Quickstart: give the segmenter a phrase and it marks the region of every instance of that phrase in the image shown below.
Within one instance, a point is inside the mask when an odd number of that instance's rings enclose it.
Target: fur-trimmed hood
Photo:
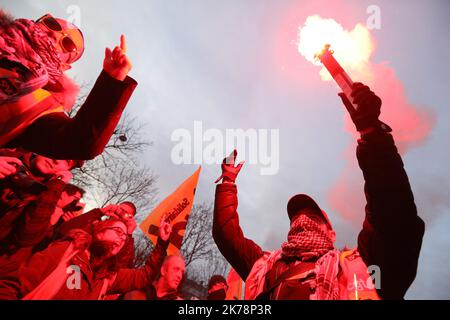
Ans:
[[[79,85],[71,78],[64,74],[60,81],[61,86],[58,91],[53,91],[49,89],[61,105],[63,105],[66,112],[69,112],[74,106],[76,102],[80,89]]]

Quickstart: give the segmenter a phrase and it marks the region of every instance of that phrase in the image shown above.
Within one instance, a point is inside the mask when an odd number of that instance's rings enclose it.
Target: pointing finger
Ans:
[[[120,47],[123,52],[124,52],[125,54],[127,49],[125,36],[122,34],[120,38]]]

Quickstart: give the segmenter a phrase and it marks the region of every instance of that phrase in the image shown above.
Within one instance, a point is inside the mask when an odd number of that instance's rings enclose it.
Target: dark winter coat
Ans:
[[[102,153],[104,148],[112,135],[120,119],[121,115],[137,85],[136,81],[129,77],[123,81],[115,80],[103,70],[86,100],[74,118],[70,118],[63,112],[54,112],[43,116],[34,121],[22,134],[9,143],[7,147],[15,147],[19,146],[47,157],[55,159],[83,160],[92,159]]]

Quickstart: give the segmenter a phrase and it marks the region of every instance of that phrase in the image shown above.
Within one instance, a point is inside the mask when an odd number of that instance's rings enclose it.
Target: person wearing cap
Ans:
[[[236,178],[243,165],[243,161],[235,167],[236,150],[222,163],[222,175],[216,182],[223,180],[216,188],[213,227],[213,237],[220,251],[245,282],[245,299],[311,299],[315,300],[360,299],[402,299],[415,278],[425,225],[418,215],[409,181],[388,126],[380,121],[381,99],[366,86],[355,82],[352,93],[353,103],[359,107],[355,110],[345,94],[339,94],[347,110],[354,110],[350,115],[360,135],[356,155],[365,180],[364,190],[367,201],[364,224],[358,238],[358,247],[351,250],[339,250],[334,246],[336,235],[328,216],[312,198],[304,194],[295,195],[288,201],[287,208],[290,226],[286,241],[278,251],[267,252],[250,239],[245,238],[239,223]],[[369,265],[381,273],[372,278],[368,271]]]
[[[120,119],[121,115],[137,84],[135,80],[127,76],[132,66],[126,52],[125,36],[121,35],[120,44],[113,49],[106,48],[103,69],[94,86],[76,115],[72,118],[65,114],[73,108],[79,91],[78,87],[64,72],[81,57],[84,51],[84,38],[82,33],[75,25],[47,14],[35,21],[24,19],[15,20],[0,10],[0,147],[21,147],[54,159],[70,159],[85,160],[92,159],[101,153],[114,131]]]
[[[103,300],[107,295],[116,294],[121,294],[135,290],[143,290],[154,280],[165,257],[170,235],[172,230],[170,224],[165,221],[161,221],[157,243],[149,256],[145,265],[140,268],[124,268],[117,265],[117,257],[123,249],[127,240],[127,226],[121,219],[111,218],[95,225],[90,233],[80,229],[73,229],[64,239],[54,242],[46,249],[33,255],[19,270],[19,277],[21,285],[17,298],[24,300]]]
[[[210,279],[208,283],[208,291],[207,300],[225,300],[228,288],[228,284],[226,280],[223,276],[219,275],[213,275]]]

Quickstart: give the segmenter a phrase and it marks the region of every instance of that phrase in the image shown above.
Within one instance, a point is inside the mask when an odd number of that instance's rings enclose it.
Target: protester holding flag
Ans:
[[[388,127],[379,124],[381,101],[367,86],[355,82],[351,96],[355,109],[344,94],[340,95],[346,108],[352,110],[351,117],[361,135],[358,141],[357,157],[365,179],[366,215],[362,230],[359,235],[357,249],[340,251],[334,247],[335,233],[326,214],[311,197],[303,194],[296,195],[289,200],[287,207],[291,227],[287,239],[280,250],[265,252],[253,241],[245,238],[239,225],[236,178],[243,165],[234,166],[236,151],[222,163],[222,183],[217,186],[214,213],[213,236],[219,249],[228,261],[246,283],[245,299],[315,299],[319,300],[350,299],[402,299],[415,277],[425,224],[418,216],[408,178]],[[381,273],[379,281],[374,283],[368,273],[367,266],[378,266]]]
[[[113,218],[96,223],[91,234],[79,229],[73,229],[65,239],[52,243],[47,249],[32,256],[19,271],[21,285],[19,298],[27,300],[45,300],[49,299],[66,300],[103,300],[106,295],[126,293],[135,290],[141,290],[149,286],[155,278],[165,257],[169,238],[172,228],[165,220],[160,223],[160,235],[157,241],[157,245],[149,256],[145,266],[136,269],[120,268],[117,263],[117,256],[124,247],[127,237],[127,225],[120,219]],[[73,274],[67,274],[66,270],[69,266],[73,269]]]

